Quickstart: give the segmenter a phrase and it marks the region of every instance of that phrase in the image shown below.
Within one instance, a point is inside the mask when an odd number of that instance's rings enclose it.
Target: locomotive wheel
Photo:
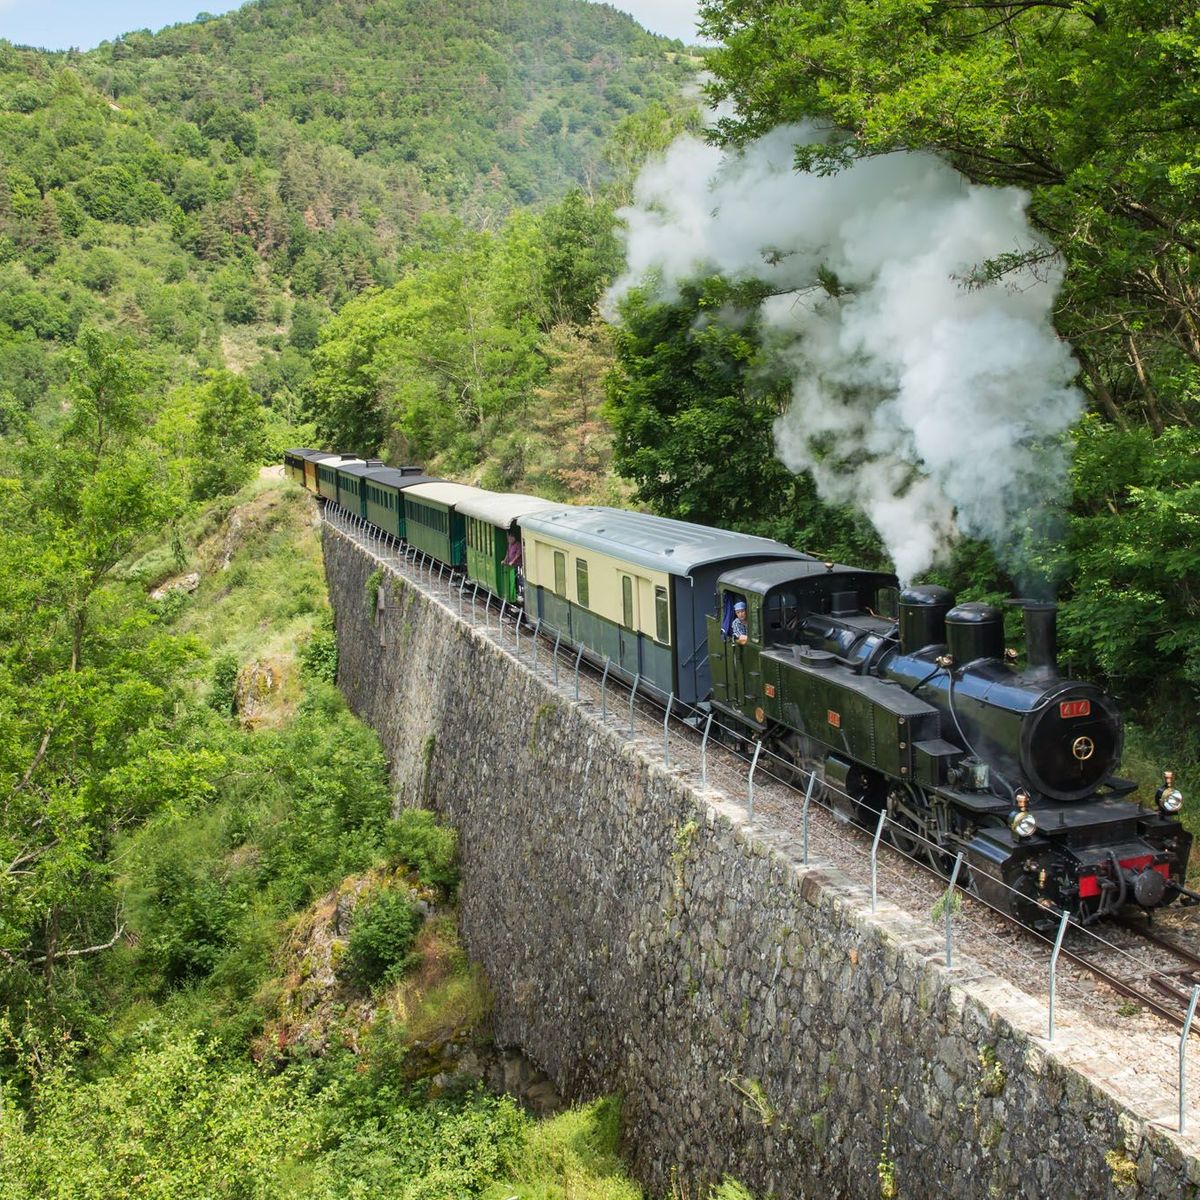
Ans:
[[[825,797],[823,756],[814,742],[802,734],[792,731],[777,740],[772,748],[778,759],[772,766],[784,783],[806,793],[811,773],[817,777],[812,796],[814,802],[821,802]]]
[[[1022,870],[1001,871],[996,864],[969,853],[964,864],[965,886],[967,891],[999,911],[1007,914],[1026,926],[1044,932],[1053,927],[1055,922],[1047,916],[1047,910],[1037,903],[1035,878]]]
[[[930,813],[929,805],[923,793],[912,785],[898,784],[889,791],[887,798],[887,807],[889,822],[886,832],[890,843],[909,858],[926,859],[933,848],[928,818]]]

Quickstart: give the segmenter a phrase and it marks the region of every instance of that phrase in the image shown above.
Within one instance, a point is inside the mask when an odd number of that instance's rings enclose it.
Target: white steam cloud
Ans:
[[[631,287],[650,284],[669,300],[684,281],[715,273],[733,281],[762,280],[775,293],[759,310],[767,343],[791,379],[792,403],[775,427],[777,454],[792,471],[810,470],[825,500],[860,507],[881,535],[902,579],[909,581],[942,557],[960,530],[987,540],[1009,561],[1022,537],[1056,500],[1066,473],[1062,435],[1082,412],[1082,396],[1070,384],[1077,370],[1069,349],[1055,336],[1050,318],[1061,275],[1054,259],[1012,284],[967,288],[961,281],[989,258],[1045,247],[1025,219],[1026,194],[1014,188],[977,188],[932,155],[895,154],[864,160],[832,176],[796,172],[793,147],[821,136],[808,127],[779,128],[735,154],[684,137],[640,174],[632,207],[625,209],[627,268],[605,299],[610,315]]]

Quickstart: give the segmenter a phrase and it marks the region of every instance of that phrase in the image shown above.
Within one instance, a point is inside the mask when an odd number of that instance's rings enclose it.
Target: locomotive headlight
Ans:
[[[1177,813],[1181,810],[1183,802],[1182,793],[1177,789],[1172,789],[1164,792],[1159,798],[1159,806],[1163,812],[1172,814]]]
[[[1018,837],[1023,839],[1031,837],[1037,831],[1037,820],[1031,812],[1025,811],[1015,811],[1010,818],[1009,825],[1012,832]]]

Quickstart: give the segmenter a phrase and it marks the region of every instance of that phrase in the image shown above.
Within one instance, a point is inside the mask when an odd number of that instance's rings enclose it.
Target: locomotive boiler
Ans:
[[[958,604],[946,589],[930,586],[897,589],[894,577],[828,563],[807,561],[767,564],[726,573],[719,581],[718,612],[709,622],[715,705],[741,720],[781,756],[801,781],[814,771],[831,804],[847,818],[871,826],[886,807],[888,837],[901,849],[945,871],[962,851],[970,888],[995,905],[1036,923],[1051,909],[1068,909],[1087,922],[1132,903],[1150,910],[1183,895],[1191,837],[1179,823],[1180,794],[1164,788],[1155,808],[1142,808],[1130,797],[1135,785],[1117,776],[1123,741],[1122,719],[1114,700],[1096,685],[1064,678],[1057,663],[1055,605],[1023,600],[1025,661],[1004,646],[1004,613],[990,604]],[[731,638],[729,616],[739,599],[747,603],[746,640]]]

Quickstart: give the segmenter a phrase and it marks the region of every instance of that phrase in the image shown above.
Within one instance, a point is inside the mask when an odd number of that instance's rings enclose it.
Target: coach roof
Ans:
[[[676,575],[686,575],[701,565],[748,557],[800,559],[804,555],[781,542],[652,515],[596,506],[582,507],[565,506],[548,512],[531,514],[521,519],[522,529],[544,533],[575,545],[593,549],[624,561]]]
[[[475,496],[491,497],[497,494],[475,487],[451,482],[441,481],[409,486],[406,490],[406,498],[412,498],[456,508],[462,502]]]
[[[445,482],[435,477],[431,477],[421,474],[409,474],[395,468],[387,467],[373,467],[367,471],[366,478],[370,481],[385,486],[401,489],[405,489],[411,486],[436,482]]]
[[[536,512],[542,512],[562,506],[555,502],[543,498],[517,493],[483,493],[477,496],[467,497],[455,505],[458,512],[498,527],[507,528],[514,522]]]

